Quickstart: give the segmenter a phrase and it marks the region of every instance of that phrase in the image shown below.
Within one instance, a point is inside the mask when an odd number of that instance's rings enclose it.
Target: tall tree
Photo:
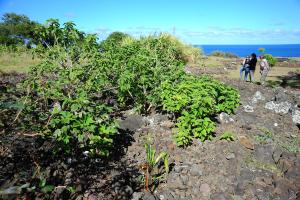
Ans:
[[[6,13],[2,16],[0,24],[0,44],[11,45],[15,45],[27,41],[27,44],[35,41],[35,38],[34,31],[40,24],[36,22],[32,21],[25,15],[19,15],[15,13]]]

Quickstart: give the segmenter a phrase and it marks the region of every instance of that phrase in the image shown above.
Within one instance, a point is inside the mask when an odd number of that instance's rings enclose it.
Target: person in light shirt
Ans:
[[[267,76],[270,69],[269,63],[268,62],[264,56],[260,56],[260,72],[261,76],[260,81],[261,85],[264,85],[265,84],[265,80]]]

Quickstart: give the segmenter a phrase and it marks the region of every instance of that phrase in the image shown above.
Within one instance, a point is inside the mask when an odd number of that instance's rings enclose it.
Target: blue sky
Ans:
[[[72,21],[76,23],[79,29],[91,33],[98,33],[100,39],[104,38],[110,33],[114,31],[123,31],[137,37],[141,35],[145,35],[162,32],[168,32],[174,34],[186,42],[192,44],[300,44],[300,0],[250,0],[246,1],[242,0],[138,0],[32,0],[0,0],[0,14],[8,12],[15,12],[19,14],[24,14],[36,21],[42,23],[49,18],[57,18],[61,22]]]

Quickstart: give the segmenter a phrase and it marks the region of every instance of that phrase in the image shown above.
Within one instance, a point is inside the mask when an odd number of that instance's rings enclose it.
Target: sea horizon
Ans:
[[[202,49],[203,50],[205,55],[209,55],[213,52],[216,51],[220,51],[234,54],[240,57],[244,57],[251,54],[251,53],[255,53],[258,55],[267,54],[271,54],[276,57],[300,57],[300,44],[208,44],[200,45],[202,44],[198,44],[196,45],[192,45],[194,46]],[[265,52],[263,53],[258,51],[259,48],[264,48]]]

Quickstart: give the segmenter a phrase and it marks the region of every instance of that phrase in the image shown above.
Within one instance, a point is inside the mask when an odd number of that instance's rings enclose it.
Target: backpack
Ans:
[[[261,61],[260,64],[260,70],[264,70],[266,66],[266,65],[265,61]]]

